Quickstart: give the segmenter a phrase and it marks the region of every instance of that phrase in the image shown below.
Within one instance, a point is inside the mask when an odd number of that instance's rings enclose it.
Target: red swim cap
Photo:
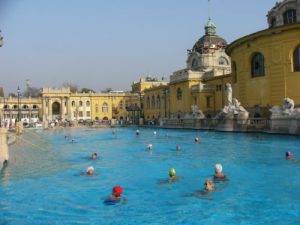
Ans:
[[[120,186],[115,186],[113,189],[113,193],[118,194],[116,195],[121,195],[123,192],[123,188]]]

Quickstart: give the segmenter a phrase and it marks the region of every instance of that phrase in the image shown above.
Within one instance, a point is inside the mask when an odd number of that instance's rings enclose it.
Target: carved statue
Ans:
[[[193,105],[191,106],[192,110],[192,114],[193,118],[201,119],[206,117],[205,116],[202,111],[201,111],[197,105]]]
[[[241,121],[246,121],[248,118],[249,114],[241,104],[236,98],[232,98],[232,88],[230,83],[226,83],[226,91],[227,95],[228,105],[224,106],[224,107],[220,113],[216,116],[217,120],[219,118],[230,118],[230,119],[234,118],[234,115],[237,115],[237,118]]]
[[[232,105],[232,88],[230,83],[226,83],[226,88],[228,103],[228,105]]]
[[[300,116],[300,109],[295,109],[294,106],[295,105],[293,100],[289,98],[284,98],[282,104],[283,102],[282,106],[273,106],[270,110],[270,111],[272,114],[271,118],[285,117]]]

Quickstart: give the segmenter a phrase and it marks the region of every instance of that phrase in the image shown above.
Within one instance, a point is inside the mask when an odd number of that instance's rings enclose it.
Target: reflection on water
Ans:
[[[52,149],[56,147],[42,136],[37,134],[26,132],[19,138],[17,138],[17,141],[14,145],[10,146],[10,155],[9,166],[5,168],[1,171],[0,178],[3,183],[10,181],[10,179],[26,178],[30,178],[49,175],[70,167],[65,163],[62,162],[63,159]],[[10,176],[11,173],[14,176]]]

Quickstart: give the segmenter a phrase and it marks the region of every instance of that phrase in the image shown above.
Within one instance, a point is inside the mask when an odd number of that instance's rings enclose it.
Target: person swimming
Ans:
[[[95,167],[92,166],[88,167],[86,171],[86,175],[93,175],[94,173],[94,168]]]
[[[91,156],[91,159],[97,159],[97,153],[93,153]]]
[[[215,189],[214,184],[212,180],[207,179],[204,184],[204,190],[207,191],[214,191]]]
[[[152,144],[148,144],[147,148],[148,150],[152,150],[153,149],[153,145]]]
[[[182,150],[181,149],[181,148],[178,144],[176,147],[177,152],[178,151]]]
[[[107,205],[114,205],[119,202],[122,202],[123,204],[128,200],[124,197],[120,195],[122,195],[124,191],[122,187],[120,186],[117,186],[113,187],[112,191],[112,195],[105,199],[104,203]]]
[[[227,176],[223,173],[222,172],[222,165],[220,164],[216,164],[215,166],[215,170],[214,179],[223,179]]]
[[[157,132],[155,131],[153,132],[154,136],[157,135]]]
[[[169,171],[169,175],[170,179],[169,177],[169,182],[175,182],[173,181],[177,180],[176,171],[174,168],[171,168]]]
[[[200,143],[200,140],[197,136],[195,139],[195,143]]]
[[[139,129],[136,130],[136,135],[138,136],[140,133]]]
[[[77,140],[73,139],[72,138],[71,143],[77,143]]]
[[[289,151],[287,152],[286,153],[286,159],[292,159],[293,158],[293,154]]]

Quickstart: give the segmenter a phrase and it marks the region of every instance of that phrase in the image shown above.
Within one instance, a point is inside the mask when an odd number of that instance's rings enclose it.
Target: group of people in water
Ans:
[[[215,191],[215,183],[218,182],[224,182],[228,181],[227,177],[226,176],[223,172],[223,168],[221,164],[216,164],[215,167],[215,172],[212,179],[206,179],[204,183],[204,188],[200,191],[202,194],[211,192]],[[115,186],[112,190],[112,194],[104,200],[104,203],[109,205],[114,204],[121,201],[126,202],[127,200],[126,198],[122,196],[122,195],[124,191],[122,187],[120,186]],[[175,168],[171,168],[169,171],[169,178],[167,182],[168,183],[172,183],[177,181],[181,177],[177,177]],[[95,170],[93,166],[89,166],[84,174],[89,176],[90,175],[96,175]],[[289,151],[284,155],[286,155],[286,159],[291,159],[295,160],[292,153]],[[98,154],[95,151],[90,157],[90,159],[95,160],[98,158]],[[201,143],[201,139],[197,137],[194,139],[195,143]],[[153,149],[153,145],[152,144],[148,144],[147,148],[148,150],[152,150]],[[177,145],[175,150],[179,151],[181,150],[181,146]],[[136,135],[138,136],[140,135],[140,131],[136,129]],[[73,140],[72,138],[71,143],[75,143],[77,142],[74,138]],[[156,131],[155,130],[152,134],[157,135]],[[65,136],[66,139],[70,137],[71,136]],[[113,131],[112,134],[115,134],[115,131]]]
[[[225,174],[222,171],[222,165],[220,164],[216,164],[215,167],[215,172],[213,178],[214,179],[209,179],[205,180],[204,187],[205,188],[201,191],[210,192],[215,190],[215,186],[214,182],[219,182],[224,181],[222,182],[228,181]],[[169,178],[167,181],[167,183],[172,183],[178,180],[181,177],[176,176],[176,170],[173,168],[172,167],[169,171]],[[194,142],[197,143],[201,143],[201,141],[199,137],[195,137]],[[153,145],[148,143],[147,150],[151,150],[153,149]],[[180,145],[176,145],[176,149],[177,151],[181,151],[181,147]],[[138,128],[136,131],[136,135],[138,136],[140,135],[140,131]],[[156,130],[152,133],[156,136],[157,134]],[[167,133],[166,136],[167,138],[170,137]],[[161,182],[164,183],[166,182]]]

